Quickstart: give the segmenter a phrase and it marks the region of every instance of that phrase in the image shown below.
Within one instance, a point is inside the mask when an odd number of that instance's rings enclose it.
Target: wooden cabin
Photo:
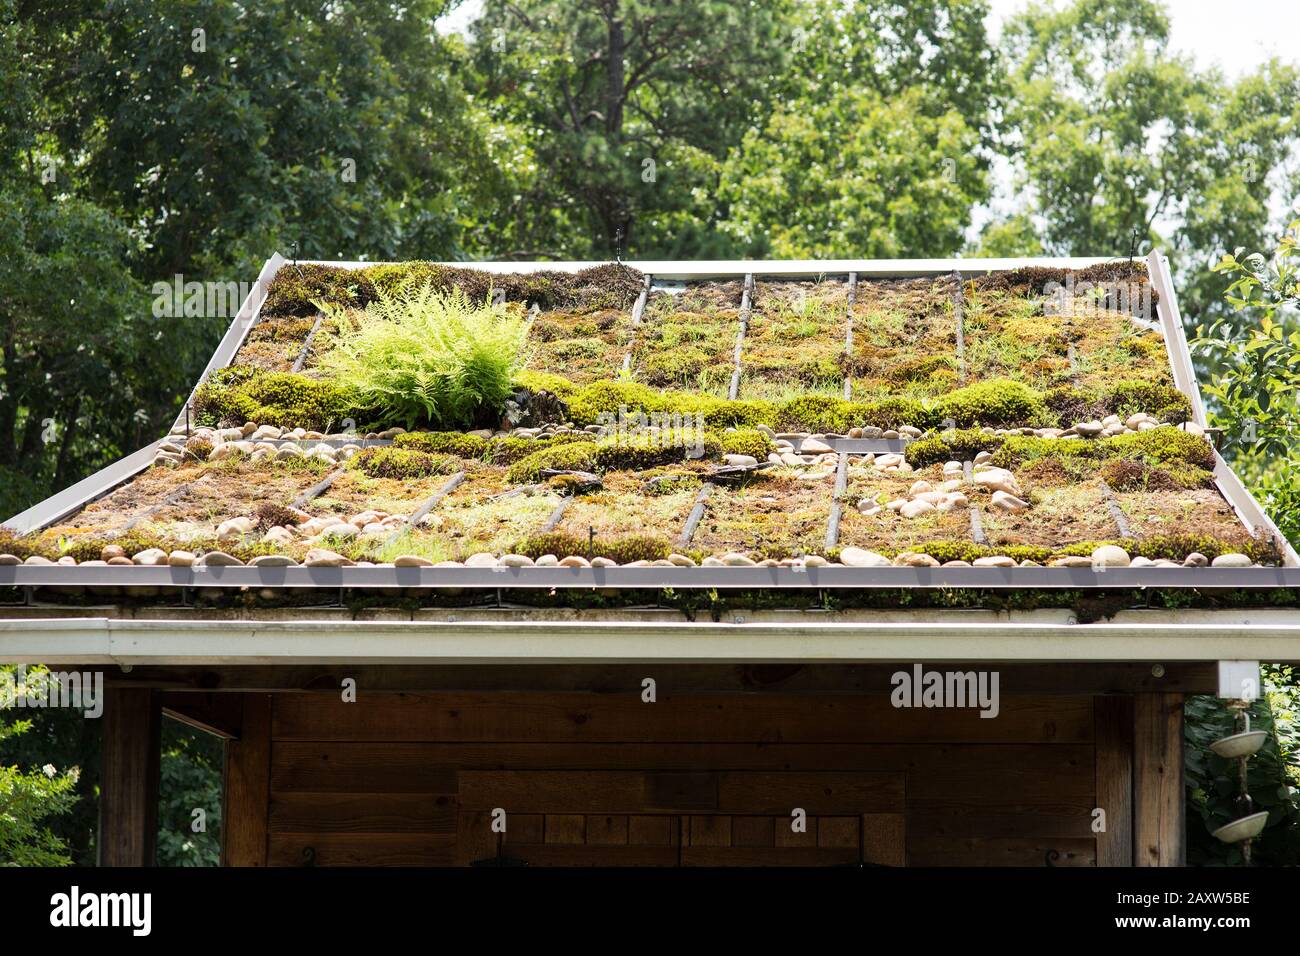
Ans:
[[[102,865],[151,865],[156,835],[160,721],[164,713],[225,738],[224,861],[229,866],[1179,866],[1185,859],[1183,699],[1188,695],[1246,696],[1262,661],[1300,661],[1298,558],[1216,451],[1191,366],[1166,261],[1155,253],[1144,262],[1094,260],[411,265],[269,261],[168,436],[8,521],[0,537],[0,659],[105,673],[100,850]],[[397,421],[344,385],[333,350],[357,346],[369,323],[416,311],[411,290],[466,293],[458,308],[490,309],[501,334],[518,334],[522,364],[507,399],[458,424]]]

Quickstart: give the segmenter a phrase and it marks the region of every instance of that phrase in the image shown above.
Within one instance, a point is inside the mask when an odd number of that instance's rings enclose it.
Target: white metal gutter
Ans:
[[[1260,612],[1142,613],[1104,623],[1076,624],[1066,610],[1054,615],[1012,615],[1000,622],[937,620],[836,623],[810,615],[798,620],[756,620],[752,623],[635,621],[473,621],[439,620],[377,622],[120,620],[108,618],[0,621],[0,660],[17,663],[133,665],[316,664],[666,663],[971,661],[1040,662],[1216,661],[1224,658],[1300,662],[1300,612]]]

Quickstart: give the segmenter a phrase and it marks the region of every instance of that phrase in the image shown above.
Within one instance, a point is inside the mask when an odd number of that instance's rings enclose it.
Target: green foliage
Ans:
[[[729,210],[720,227],[750,254],[784,258],[861,256],[886,258],[949,253],[960,248],[973,205],[988,194],[983,158],[974,150],[980,135],[954,107],[935,108],[943,93],[917,86],[891,98],[856,83],[835,89],[818,88],[807,96],[776,106],[764,126],[751,128],[721,168],[718,194]]]
[[[358,414],[355,396],[335,383],[298,374],[277,372],[256,374],[246,377],[231,374],[201,386],[194,397],[193,410],[197,424],[226,424],[237,426],[249,422],[285,427],[302,427],[309,430],[327,431],[341,426],[346,419]]]
[[[1236,81],[1227,81],[1216,68],[1202,70],[1170,45],[1168,5],[1156,0],[1077,0],[1059,5],[1035,4],[1004,25],[1002,43],[1009,88],[1003,127],[1018,139],[1016,197],[1022,197],[1010,220],[994,220],[986,231],[983,254],[1126,255],[1135,230],[1139,251],[1162,246],[1172,257],[1183,314],[1201,316],[1222,312],[1219,283],[1200,264],[1220,251],[1259,241],[1269,226],[1274,174],[1284,170],[1295,143],[1300,117],[1293,108],[1300,95],[1300,75],[1292,64],[1271,60]]]
[[[221,845],[223,749],[220,738],[164,717],[162,728],[160,771],[157,857],[159,866],[219,866]],[[195,810],[203,810],[203,816],[196,816]]]
[[[461,469],[461,461],[453,454],[432,454],[407,448],[389,447],[370,447],[364,449],[353,457],[348,464],[369,477],[409,480],[444,474],[453,474]]]
[[[0,866],[63,866],[72,863],[66,844],[50,827],[51,820],[69,813],[77,800],[76,787],[80,771],[78,767],[60,769],[49,762],[40,769],[25,770],[9,761],[12,741],[33,729],[33,720],[14,720],[9,716],[14,711],[2,710],[0,714],[4,719],[0,723]],[[11,665],[0,665],[0,675],[11,681],[16,679],[16,668]],[[44,672],[43,668],[27,668],[28,681]]]
[[[490,444],[488,439],[460,432],[407,432],[393,438],[393,447],[421,451],[426,453],[451,455],[463,459],[482,459],[487,455]]]
[[[759,430],[751,428],[742,428],[729,432],[725,432],[719,436],[722,454],[730,454],[749,455],[762,462],[773,449],[774,444],[768,436]]]
[[[1300,331],[1295,328],[1295,308],[1300,305],[1300,219],[1289,227],[1269,259],[1260,253],[1225,255],[1214,271],[1234,277],[1224,297],[1234,309],[1258,317],[1257,324],[1242,326],[1239,321],[1224,319],[1199,329],[1191,344],[1194,351],[1206,357],[1218,371],[1204,390],[1214,403],[1216,423],[1224,428],[1231,453],[1273,456],[1289,454],[1299,438],[1297,390],[1300,386]]]
[[[436,292],[431,285],[388,293],[381,291],[362,314],[335,313],[337,324],[317,362],[320,368],[333,375],[340,386],[387,423],[400,423],[409,428],[425,421],[441,427],[467,427],[498,412],[513,389],[512,380],[522,361],[527,322],[501,304],[473,304],[463,291]]]
[[[1297,788],[1300,765],[1300,689],[1293,668],[1284,664],[1264,667],[1265,693],[1249,707],[1251,729],[1265,730],[1270,735],[1262,748],[1247,763],[1247,785],[1255,811],[1267,810],[1269,815],[1265,830],[1252,845],[1252,864],[1266,866],[1300,866],[1300,792]],[[1220,758],[1209,750],[1210,742],[1237,730],[1223,701],[1215,697],[1189,696],[1185,702],[1185,782],[1188,811],[1188,862],[1193,865],[1242,865],[1240,847],[1221,843],[1210,836],[1210,832],[1244,814],[1236,799],[1240,787],[1237,761]]]
[[[595,468],[596,443],[589,441],[557,444],[529,454],[512,465],[507,473],[508,481],[517,484],[535,483],[541,480],[542,469],[590,471]]]
[[[952,392],[940,398],[936,404],[937,414],[944,420],[952,421],[958,429],[975,425],[991,425],[997,427],[1023,426],[1042,421],[1048,415],[1041,396],[1026,384],[1010,380],[996,379],[970,385]]]

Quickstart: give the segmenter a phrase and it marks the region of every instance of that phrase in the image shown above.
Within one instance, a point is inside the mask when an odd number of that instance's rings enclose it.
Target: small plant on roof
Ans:
[[[473,303],[463,291],[440,292],[428,285],[391,292],[380,291],[376,300],[347,322],[334,306],[321,306],[340,320],[317,364],[356,395],[360,403],[388,422],[399,422],[411,429],[424,421],[443,428],[466,427],[494,417],[512,391],[512,380],[522,364],[528,321],[501,303]]]

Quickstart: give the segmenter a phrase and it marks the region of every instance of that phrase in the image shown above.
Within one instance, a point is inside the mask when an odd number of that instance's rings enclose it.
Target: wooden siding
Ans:
[[[1085,696],[1003,696],[999,717],[982,720],[974,709],[896,710],[883,695],[697,693],[642,703],[638,693],[522,692],[368,693],[352,704],[326,693],[247,695],[246,700],[271,702],[265,749],[245,734],[227,773],[242,781],[244,814],[264,786],[263,818],[236,824],[242,850],[227,861],[247,865],[663,865],[1088,865],[1122,862],[1123,842],[1092,832],[1098,794],[1130,792],[1111,776],[1131,763],[1131,745],[1108,698]],[[245,704],[246,732],[268,719]],[[806,811],[804,832],[791,829],[793,808]],[[1117,796],[1110,822],[1132,812]],[[495,810],[504,810],[504,832],[493,826]]]

